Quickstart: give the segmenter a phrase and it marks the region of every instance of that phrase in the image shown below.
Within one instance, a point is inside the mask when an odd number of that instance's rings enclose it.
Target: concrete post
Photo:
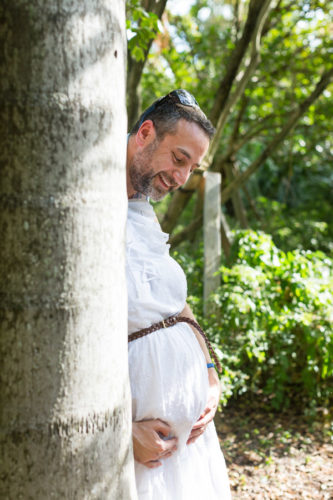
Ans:
[[[207,303],[208,296],[220,285],[220,277],[216,275],[221,263],[221,234],[220,230],[221,224],[221,173],[206,172],[205,177],[204,221],[204,314],[206,315],[212,312]]]

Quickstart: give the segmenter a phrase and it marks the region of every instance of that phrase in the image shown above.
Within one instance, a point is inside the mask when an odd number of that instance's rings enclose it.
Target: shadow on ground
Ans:
[[[328,500],[333,498],[333,456],[332,425],[328,413],[323,410],[319,411],[315,420],[307,418],[292,410],[282,413],[268,412],[260,402],[239,401],[232,402],[216,417],[215,422],[220,441],[228,467],[233,500],[264,500],[285,499]]]

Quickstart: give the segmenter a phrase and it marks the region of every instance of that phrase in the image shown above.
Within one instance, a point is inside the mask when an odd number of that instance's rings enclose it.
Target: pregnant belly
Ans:
[[[192,427],[205,407],[207,399],[208,381],[205,359],[195,335],[187,324],[177,324],[171,328],[160,330],[129,344],[129,366],[132,397],[133,420],[137,421],[147,419],[158,418],[168,423],[172,430],[171,434],[177,436],[180,440],[180,444],[185,444],[188,435]]]

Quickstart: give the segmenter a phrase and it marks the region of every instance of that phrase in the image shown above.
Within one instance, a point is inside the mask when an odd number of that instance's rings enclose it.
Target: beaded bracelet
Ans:
[[[207,363],[207,368],[215,368],[215,367],[214,363]]]

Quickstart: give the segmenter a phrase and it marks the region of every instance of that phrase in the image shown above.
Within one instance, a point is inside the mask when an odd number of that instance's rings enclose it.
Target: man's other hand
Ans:
[[[208,375],[209,385],[207,403],[205,408],[198,420],[194,425],[192,429],[189,437],[186,444],[190,444],[196,441],[197,438],[203,434],[206,429],[207,425],[212,421],[215,415],[220,398],[221,391],[220,386],[220,382],[217,374],[214,368],[208,368]]]
[[[170,457],[175,450],[176,452],[178,439],[174,437],[166,440],[163,439],[163,436],[168,437],[171,431],[170,426],[164,422],[158,419],[148,420],[133,422],[132,427],[134,456],[135,460],[149,468],[156,468],[163,464],[160,460]]]

